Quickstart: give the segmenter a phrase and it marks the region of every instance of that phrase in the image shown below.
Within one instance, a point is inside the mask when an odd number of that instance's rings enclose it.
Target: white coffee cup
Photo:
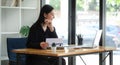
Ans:
[[[55,53],[56,53],[56,47],[51,47],[52,52]]]

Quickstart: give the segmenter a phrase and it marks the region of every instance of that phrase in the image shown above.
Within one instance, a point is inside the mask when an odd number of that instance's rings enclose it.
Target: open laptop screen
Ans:
[[[98,30],[96,33],[95,37],[92,43],[91,41],[88,45],[83,43],[83,45],[75,46],[77,48],[94,48],[98,46],[99,46],[99,42],[102,34],[102,30]]]
[[[99,46],[100,39],[102,34],[102,30],[98,30],[96,34],[95,39],[93,43],[95,43],[92,45],[96,46]]]

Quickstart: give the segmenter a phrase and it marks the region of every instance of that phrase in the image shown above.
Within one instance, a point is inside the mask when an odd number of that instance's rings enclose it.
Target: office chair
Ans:
[[[26,46],[27,38],[7,38],[7,49],[9,61],[9,65],[16,65],[16,54],[11,51],[14,49],[26,48]],[[25,65],[25,55],[21,55],[20,63],[22,63],[19,65]]]

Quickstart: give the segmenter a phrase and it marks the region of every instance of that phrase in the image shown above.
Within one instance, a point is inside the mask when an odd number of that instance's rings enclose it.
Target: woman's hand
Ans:
[[[52,33],[54,30],[54,28],[52,24],[52,20],[48,19],[45,19],[45,23],[49,28]]]
[[[48,45],[48,43],[46,42],[41,42],[40,45],[42,49],[47,49]]]

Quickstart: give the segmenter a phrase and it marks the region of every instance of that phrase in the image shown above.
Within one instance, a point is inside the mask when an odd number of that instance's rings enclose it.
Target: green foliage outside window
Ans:
[[[76,4],[76,9],[79,10],[84,10],[84,0],[75,0],[77,1]]]
[[[76,9],[80,11],[86,10],[85,9],[85,7],[88,6],[88,10],[91,10],[96,11],[94,10],[98,11],[99,9],[97,8],[99,8],[98,4],[100,4],[96,1],[98,0],[90,0],[89,2],[86,0],[76,0]],[[90,4],[89,5],[85,5],[86,1],[88,3],[86,4]]]
[[[51,6],[53,6],[55,10],[60,10],[60,0],[51,0],[50,2]]]
[[[99,9],[99,5],[98,7],[99,2],[98,4],[97,0],[92,0],[89,4],[89,10],[98,11]]]
[[[118,11],[120,10],[120,0],[106,0],[107,6],[106,4],[107,8],[107,11],[113,12]]]
[[[106,0],[107,11],[114,12],[119,11],[120,9],[120,0]],[[98,4],[100,3],[97,3],[97,0],[90,0],[89,3],[88,9],[91,10],[99,10],[98,7],[99,9]],[[77,8],[75,9],[80,10],[84,10],[84,5],[87,0],[76,0],[77,2],[76,1],[76,6]]]
[[[106,5],[107,3],[106,7],[107,5],[107,10],[112,12],[117,11],[119,11],[120,9],[120,0],[106,0]],[[76,9],[79,10],[83,11],[84,9],[84,4],[86,0],[76,0]],[[89,3],[89,8],[87,9],[92,10],[100,10],[98,8],[100,7],[97,7],[97,0],[91,0]],[[54,10],[60,10],[60,1],[62,0],[50,0],[50,4],[56,9]]]

